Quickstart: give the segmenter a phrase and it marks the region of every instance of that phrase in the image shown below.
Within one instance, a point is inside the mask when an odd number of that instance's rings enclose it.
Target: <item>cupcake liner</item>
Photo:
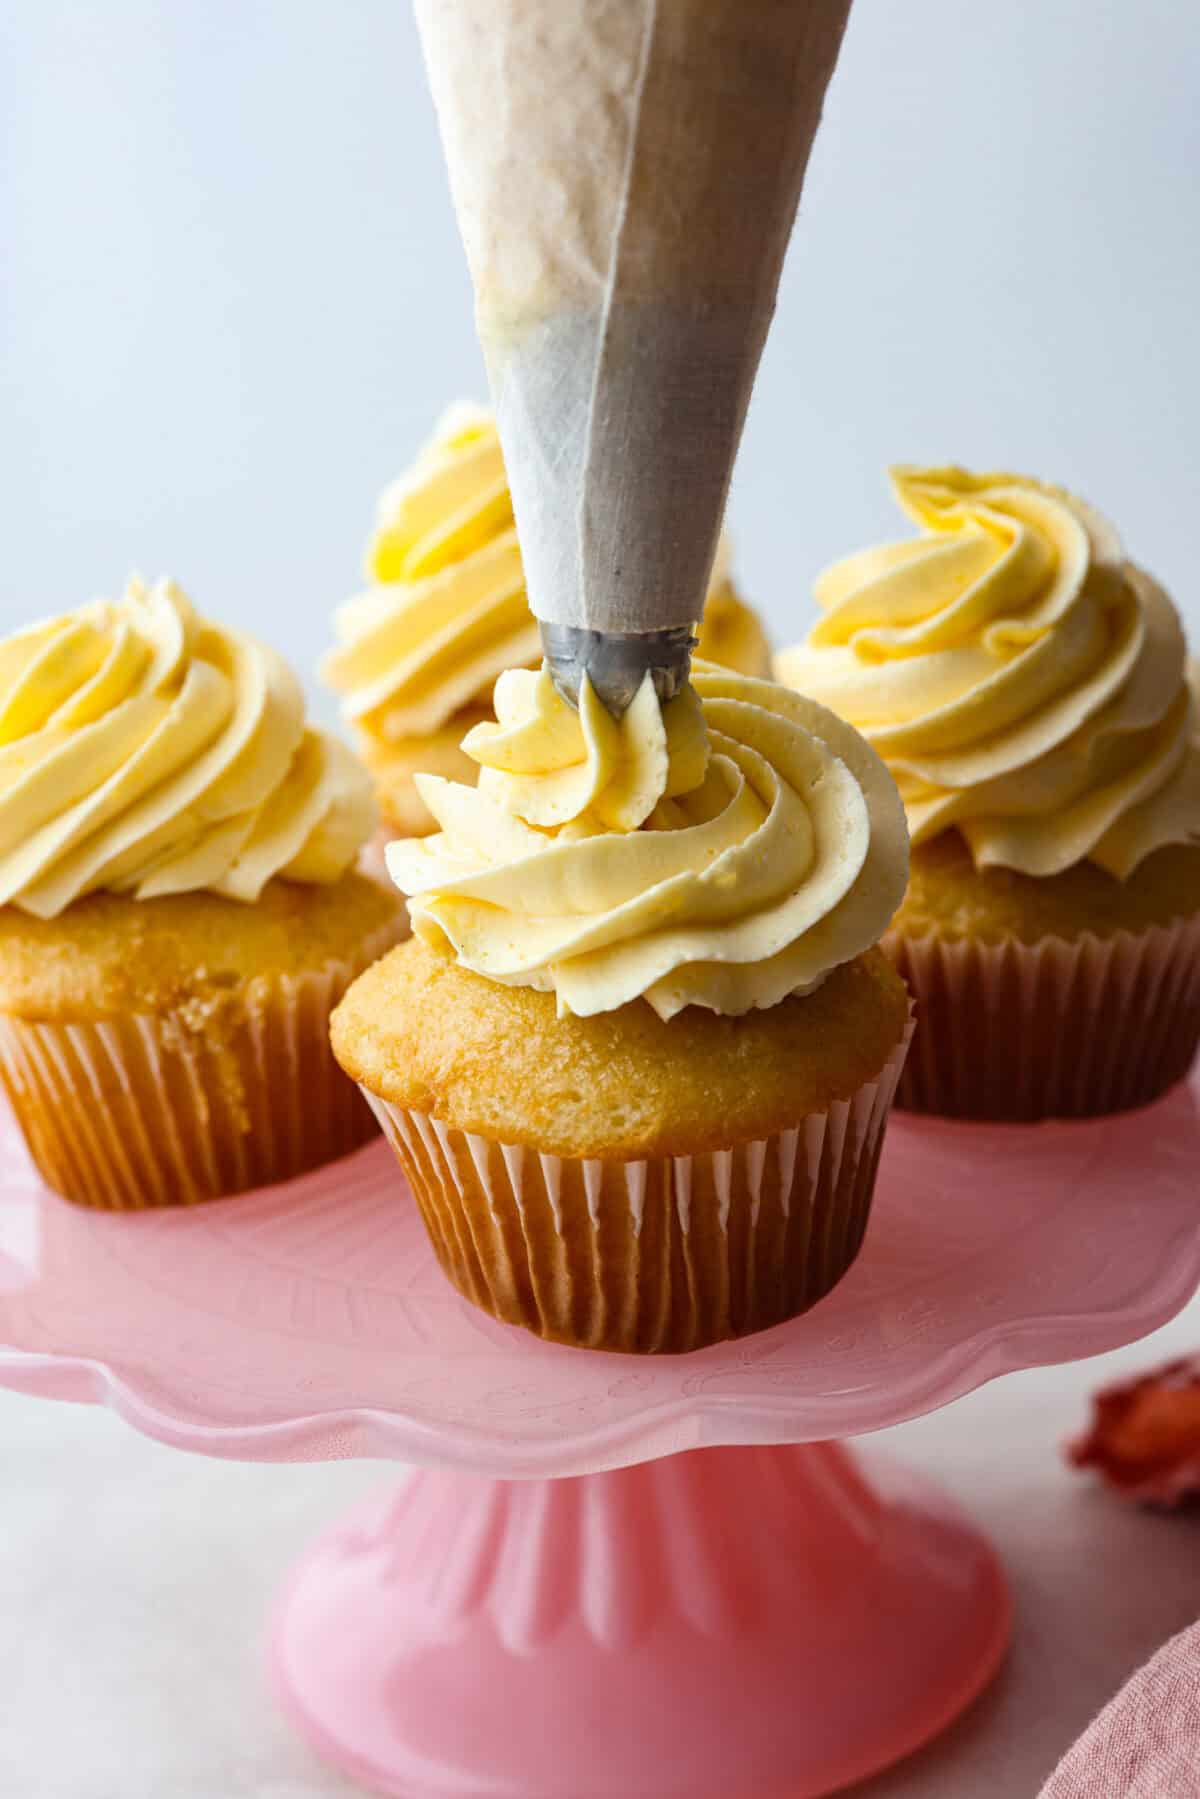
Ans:
[[[702,1154],[628,1161],[556,1157],[450,1128],[427,1114],[391,1105],[362,1088],[410,1182],[441,1266],[459,1292],[490,1314],[552,1340],[614,1351],[679,1352],[760,1330],[806,1310],[831,1289],[853,1263],[865,1233],[885,1125],[912,1031],[912,1013],[902,1039],[877,1076],[851,1096],[773,1136]]]
[[[353,979],[403,933],[391,924],[366,940],[358,956],[297,977],[257,980],[218,999],[209,1009],[71,1023],[41,1022],[0,1015],[0,1078],[42,1178],[61,1195],[82,1205],[115,1211],[194,1203],[290,1178],[356,1148],[375,1131],[371,1113],[334,1059],[328,1041],[329,1015]]]
[[[889,931],[881,945],[906,980],[916,1006],[917,1024],[913,1048],[898,1085],[897,1106],[952,1117],[1022,1122],[1103,1115],[1147,1104],[1188,1073],[1200,1041],[1200,917],[1136,933],[1121,931],[1104,940],[1088,933],[1073,941],[1050,936],[1030,946],[1011,939],[998,944]]]

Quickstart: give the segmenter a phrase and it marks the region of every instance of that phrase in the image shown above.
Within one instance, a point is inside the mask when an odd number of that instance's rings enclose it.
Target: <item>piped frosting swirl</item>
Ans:
[[[164,580],[149,589],[135,579],[118,602],[98,601],[28,628],[0,642],[0,900],[42,917],[54,917],[78,897],[102,888],[143,899],[200,889],[251,902],[274,875],[299,882],[332,883],[346,870],[375,825],[369,778],[345,745],[305,725],[304,695],[283,659],[254,640],[201,618],[177,586]]]
[[[504,668],[531,665],[541,658],[540,637],[529,607],[499,439],[490,413],[461,405],[449,411],[411,469],[383,493],[366,559],[370,588],[340,608],[334,619],[338,645],[323,659],[322,676],[342,697],[345,718],[385,741],[427,735],[441,728],[457,711],[484,700]]]
[[[949,467],[892,471],[895,496],[923,535],[854,554],[824,571],[815,586],[822,617],[805,642],[778,658],[780,679],[823,702],[860,729],[885,760],[899,784],[915,845],[957,826],[979,866],[1000,865],[1047,877],[1087,858],[1123,879],[1155,848],[1200,836],[1200,765],[1182,629],[1175,609],[1157,582],[1125,558],[1112,526],[1086,504],[1057,488],[1009,474],[976,475]]]
[[[387,851],[389,871],[409,899],[414,929],[428,941],[448,946],[464,966],[497,981],[555,991],[560,1009],[588,1016],[644,997],[665,1020],[690,1004],[735,1015],[813,989],[830,970],[876,943],[902,898],[908,871],[903,811],[885,769],[860,736],[822,708],[777,686],[699,664],[693,689],[661,708],[649,680],[620,722],[611,719],[586,687],[577,714],[558,696],[545,672],[512,671],[496,691],[497,724],[477,727],[464,746],[483,767],[477,788],[419,775],[420,789],[440,828],[434,837],[393,843]]]

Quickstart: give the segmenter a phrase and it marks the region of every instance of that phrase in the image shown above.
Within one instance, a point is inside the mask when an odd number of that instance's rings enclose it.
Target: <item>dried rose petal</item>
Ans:
[[[1176,1505],[1200,1496],[1200,1356],[1178,1359],[1134,1379],[1109,1386],[1093,1396],[1091,1428],[1068,1448],[1068,1458],[1075,1466],[1096,1468],[1107,1483],[1126,1497],[1155,1504]]]

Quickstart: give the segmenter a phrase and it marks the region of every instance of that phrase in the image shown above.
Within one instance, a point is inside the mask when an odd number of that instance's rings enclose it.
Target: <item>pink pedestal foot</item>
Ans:
[[[280,1605],[272,1662],[276,1686],[293,1721],[320,1752],[377,1792],[419,1799],[814,1799],[896,1760],[939,1731],[987,1682],[1007,1642],[1009,1607],[1003,1577],[988,1546],[937,1490],[890,1466],[865,1471],[840,1445],[703,1449],[605,1474],[512,1483],[446,1471],[420,1472],[322,1537],[302,1561]]]

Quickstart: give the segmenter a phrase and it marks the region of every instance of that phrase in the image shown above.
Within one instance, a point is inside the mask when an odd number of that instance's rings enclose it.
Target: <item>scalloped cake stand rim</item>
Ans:
[[[749,1400],[740,1395],[709,1394],[658,1402],[654,1416],[591,1429],[584,1445],[569,1453],[560,1442],[519,1446],[507,1437],[488,1437],[459,1425],[452,1441],[441,1430],[375,1407],[344,1407],[242,1425],[217,1426],[181,1421],[148,1401],[111,1366],[93,1358],[0,1350],[0,1386],[35,1397],[104,1405],[145,1436],[171,1447],[220,1459],[278,1462],[334,1459],[326,1446],[333,1438],[346,1445],[336,1457],[382,1458],[494,1476],[499,1455],[515,1479],[603,1472],[697,1448],[784,1444],[822,1439],[798,1435],[793,1423],[796,1400],[786,1393]],[[940,1354],[919,1377],[880,1393],[876,1414],[857,1412],[851,1436],[865,1435],[922,1417],[1005,1375],[1085,1359],[1124,1347],[1170,1322],[1200,1288],[1200,1239],[1193,1261],[1172,1263],[1174,1277],[1152,1304],[1143,1298],[1134,1316],[1102,1312],[1065,1316],[1056,1322],[1031,1316],[994,1324]],[[1056,1328],[1062,1335],[1061,1353],[1047,1353],[1046,1338]],[[1035,1354],[1023,1356],[1018,1345],[1034,1336],[1040,1344]]]
[[[1200,1206],[1194,1229],[1177,1182],[1170,1231],[1148,1271],[1133,1270],[1134,1287],[1089,1308],[1086,1291],[1070,1309],[1026,1309],[990,1320],[922,1354],[907,1344],[886,1381],[848,1380],[843,1390],[815,1397],[769,1383],[781,1366],[770,1357],[801,1319],[736,1346],[751,1362],[763,1361],[764,1385],[758,1392],[698,1390],[648,1396],[641,1408],[606,1421],[594,1420],[538,1437],[446,1416],[433,1420],[372,1404],[283,1409],[273,1416],[268,1402],[253,1421],[211,1422],[171,1409],[146,1390],[153,1372],[139,1384],[128,1368],[93,1355],[0,1347],[0,1384],[36,1396],[106,1404],[142,1433],[175,1447],[229,1459],[298,1460],[354,1456],[391,1458],[485,1474],[530,1478],[600,1472],[695,1448],[810,1441],[874,1431],[929,1412],[1004,1374],[1103,1353],[1143,1336],[1174,1316],[1200,1284]],[[1150,1113],[1131,1115],[1130,1132],[1141,1132],[1138,1118],[1189,1134],[1185,1152],[1200,1135],[1194,1088],[1177,1090]],[[513,1347],[512,1380],[536,1382],[536,1374],[520,1352],[533,1343],[543,1357],[548,1347],[509,1327],[494,1326]],[[917,1150],[969,1144],[974,1127],[937,1123],[929,1135],[910,1138]],[[697,1377],[713,1371],[692,1357],[644,1359],[649,1367],[696,1365]],[[625,1373],[637,1359],[587,1356],[588,1364],[619,1364]],[[805,1404],[812,1408],[816,1426],[797,1423]],[[576,1358],[588,1352],[551,1349],[552,1355]],[[1128,1190],[1116,1157],[1118,1195]],[[50,1195],[38,1203],[64,1204]],[[1124,1140],[1140,1147],[1141,1135]]]

